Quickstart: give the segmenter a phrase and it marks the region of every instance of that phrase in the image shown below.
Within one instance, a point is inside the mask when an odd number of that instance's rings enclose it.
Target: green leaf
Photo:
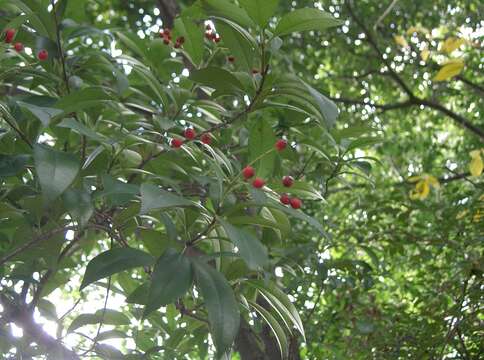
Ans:
[[[204,50],[203,33],[199,26],[194,23],[192,19],[180,17],[175,20],[175,32],[186,39],[182,47],[188,55],[192,63],[197,66],[202,62]]]
[[[81,327],[87,325],[97,324],[101,322],[106,325],[129,325],[130,321],[128,317],[121,312],[115,310],[109,309],[101,309],[93,313],[89,313],[81,314],[72,321],[67,330],[68,333],[72,332]]]
[[[26,109],[41,121],[41,122],[45,127],[49,126],[50,120],[60,113],[62,113],[62,111],[58,109],[46,107],[43,107],[28,103],[20,101],[16,103],[21,107]]]
[[[249,232],[243,229],[238,228],[223,220],[218,220],[225,230],[229,238],[239,250],[241,256],[246,262],[250,269],[257,270],[264,268],[268,263],[268,259],[267,250],[263,244]]]
[[[219,353],[223,353],[231,347],[238,333],[240,324],[240,311],[233,291],[230,285],[222,274],[210,266],[202,262],[193,260],[196,281],[204,300],[207,311],[211,334],[216,347]]]
[[[246,14],[245,10],[230,2],[226,0],[201,0],[202,5],[204,10],[209,16],[213,16],[225,18],[233,21],[247,28],[253,26],[254,24],[250,17]]]
[[[279,0],[238,0],[243,9],[245,9],[248,14],[251,18],[255,22],[262,28],[266,27],[267,24],[271,16],[275,16],[274,15],[278,6]]]
[[[112,100],[112,99],[105,91],[98,87],[91,87],[73,92],[61,98],[55,105],[56,108],[63,110],[64,113],[69,113],[74,112],[95,106],[102,105]]]
[[[192,71],[189,78],[193,81],[212,88],[216,90],[215,96],[232,94],[243,93],[243,86],[241,82],[232,74],[226,70],[218,67],[208,67],[198,70]]]
[[[80,289],[82,289],[98,280],[126,270],[138,267],[149,266],[154,262],[153,257],[147,253],[133,248],[116,248],[104,252],[94,258],[88,263]]]
[[[246,37],[232,27],[224,23],[220,22],[217,26],[217,30],[221,35],[224,40],[224,45],[228,47],[231,55],[235,57],[235,63],[236,67],[240,67],[247,71],[252,70],[254,62],[257,58],[258,55],[254,46]]]
[[[105,142],[106,139],[101,135],[97,133],[73,118],[67,118],[63,120],[56,126],[60,127],[67,128],[74,130],[81,135],[85,135],[86,137],[90,138],[99,142]]]
[[[313,8],[303,8],[291,12],[283,16],[279,22],[274,32],[274,36],[279,36],[289,34],[293,32],[301,32],[311,30],[322,31],[330,27],[341,25],[343,22],[334,18],[333,16],[323,11]]]
[[[173,249],[168,249],[158,260],[155,265],[151,280],[151,285],[148,294],[147,303],[144,312],[145,317],[160,307],[174,302],[186,293],[191,286],[193,281],[192,268],[190,260],[182,254]]]
[[[157,209],[161,209],[177,207],[181,207],[194,206],[195,204],[188,200],[173,193],[165,191],[154,185],[150,184],[141,184],[141,207],[140,214],[145,214],[152,210]]]
[[[339,114],[338,109],[334,102],[329,99],[313,88],[309,84],[304,83],[307,88],[309,92],[316,102],[328,128],[333,127]]]
[[[31,158],[30,155],[25,154],[11,155],[0,154],[0,178],[4,177],[15,176],[24,169],[25,165],[29,163]]]
[[[296,327],[303,337],[305,336],[302,322],[297,310],[290,300],[288,296],[271,281],[257,280],[248,280],[247,284],[254,287],[259,290],[273,308],[277,311],[280,316],[289,321]],[[287,328],[291,331],[291,326]]]
[[[80,227],[84,227],[88,222],[94,212],[94,206],[92,202],[91,197],[89,193],[83,190],[75,189],[70,189],[65,192],[63,196],[64,206],[71,216],[73,220],[77,221]]]
[[[255,159],[260,158],[260,160],[256,161],[253,166],[255,167],[257,176],[264,178],[272,176],[274,169],[276,155],[275,151],[269,151],[273,149],[276,141],[276,137],[270,123],[267,119],[259,118],[251,127],[249,137],[249,162],[253,162]]]
[[[54,200],[66,190],[72,183],[78,174],[80,167],[78,159],[72,154],[55,150],[47,146],[38,144],[34,146],[34,159],[36,170],[45,199],[50,202]]]
[[[113,205],[118,205],[123,204],[129,201],[135,197],[139,192],[139,187],[135,185],[126,183],[116,179],[108,175],[103,175],[102,179],[103,185],[103,190],[97,193],[96,196],[97,197],[105,196]]]

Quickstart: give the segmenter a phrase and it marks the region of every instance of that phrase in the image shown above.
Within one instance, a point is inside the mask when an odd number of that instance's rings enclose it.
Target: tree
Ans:
[[[204,0],[189,2],[168,0],[128,2],[2,0],[1,112],[0,172],[2,203],[0,222],[1,306],[0,347],[6,358],[100,359],[227,358],[241,359],[440,358],[479,358],[479,303],[482,284],[482,138],[482,91],[477,73],[480,57],[478,2],[458,1],[419,2],[325,1],[316,6],[313,1],[286,2],[274,0]]]

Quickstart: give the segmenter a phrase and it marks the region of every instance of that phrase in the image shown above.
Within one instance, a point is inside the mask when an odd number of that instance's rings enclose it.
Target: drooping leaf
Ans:
[[[249,142],[249,162],[251,163],[256,160],[257,160],[253,165],[256,170],[257,176],[264,178],[268,178],[273,174],[275,162],[276,154],[273,150],[276,138],[270,122],[263,118],[261,118],[254,123],[250,129]]]
[[[199,26],[194,23],[192,19],[180,17],[175,20],[175,30],[179,35],[184,37],[185,41],[182,47],[189,56],[194,65],[199,66],[203,58],[204,47],[203,38],[203,33]]]
[[[273,16],[278,6],[279,0],[239,0],[240,4],[246,11],[253,21],[263,28],[266,26],[271,16]]]
[[[454,60],[450,60],[443,64],[443,65],[439,71],[432,80],[436,81],[444,81],[449,79],[460,74],[464,67],[464,63],[462,59],[452,59]]]
[[[140,213],[145,214],[152,210],[159,209],[171,208],[176,207],[181,207],[194,206],[194,203],[182,197],[170,192],[163,190],[156,186],[151,184],[141,184],[141,208]]]
[[[289,34],[293,32],[299,32],[312,30],[321,31],[325,30],[330,27],[341,25],[342,21],[336,19],[331,15],[323,11],[313,8],[303,8],[291,12],[282,17],[277,26],[273,34],[279,36]]]
[[[138,267],[148,266],[152,264],[154,261],[153,257],[149,254],[133,248],[115,248],[104,252],[92,259],[88,264],[80,288],[81,290],[90,284],[98,280],[112,275],[122,271]]]
[[[58,151],[44,145],[34,145],[34,159],[36,170],[42,190],[44,196],[47,201],[53,201],[67,189],[72,183],[78,174],[80,167],[79,161],[74,154]]]
[[[67,330],[68,333],[72,332],[81,327],[86,325],[95,324],[102,322],[107,325],[128,325],[130,322],[129,318],[121,312],[115,310],[109,309],[101,309],[93,313],[87,313],[81,314],[72,321]]]
[[[148,293],[146,306],[144,312],[144,318],[163,305],[166,305],[175,301],[186,293],[192,284],[193,279],[191,262],[188,258],[172,249],[168,249],[158,260],[155,265],[151,280],[151,285]]]
[[[61,110],[53,108],[39,106],[25,102],[20,101],[16,103],[21,107],[26,109],[41,121],[41,122],[45,127],[49,126],[50,120],[62,112]]]
[[[240,311],[233,291],[230,285],[222,274],[210,266],[200,261],[193,261],[195,273],[196,282],[204,300],[207,311],[212,337],[218,352],[223,353],[229,349],[234,341],[238,333],[240,324]]]
[[[207,86],[216,90],[216,94],[214,96],[220,95],[224,95],[241,93],[243,90],[243,86],[239,80],[232,74],[226,70],[218,67],[208,67],[198,70],[194,70],[190,75],[190,79],[193,81],[201,84]]]
[[[14,176],[18,174],[29,162],[31,158],[30,155],[25,154],[11,155],[0,154],[0,178],[5,177]]]
[[[94,206],[92,202],[91,197],[89,193],[83,190],[77,189],[69,189],[64,193],[63,197],[64,205],[71,216],[75,221],[77,221],[80,227],[84,227],[88,222],[94,212]]]
[[[234,4],[228,1],[224,0],[201,0],[202,7],[209,16],[214,16],[228,19],[234,21],[240,25],[247,27],[253,26],[254,24],[250,17],[246,14],[245,10]]]
[[[105,141],[105,138],[101,135],[86,126],[73,118],[67,118],[62,120],[59,124],[56,125],[59,127],[68,128],[73,130],[80,134],[97,141],[101,142]]]
[[[249,232],[241,228],[236,227],[224,220],[220,219],[218,220],[225,230],[229,238],[239,250],[240,254],[247,264],[250,269],[257,270],[264,268],[268,262],[267,250],[262,243]]]

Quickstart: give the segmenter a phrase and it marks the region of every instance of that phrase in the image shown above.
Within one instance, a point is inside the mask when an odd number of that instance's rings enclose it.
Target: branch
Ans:
[[[174,20],[177,15],[179,14],[180,10],[180,8],[176,1],[177,0],[158,0],[158,4],[160,8],[160,15],[162,19],[163,25],[165,28],[169,28],[169,29],[173,28],[174,24]]]
[[[484,94],[484,87],[481,86],[459,75],[456,78],[471,88],[477,91],[478,94],[482,97]]]
[[[80,360],[80,357],[73,351],[64,346],[61,342],[44,332],[41,326],[34,321],[32,313],[26,308],[21,307],[13,303],[4,295],[0,293],[0,302],[4,309],[4,318],[8,318],[8,322],[13,322],[20,326],[23,330],[26,333],[39,345],[44,348],[50,353],[55,355],[57,359],[74,360]]]
[[[331,97],[327,97],[334,102],[341,103],[349,105],[355,105],[368,106],[383,110],[384,111],[403,108],[409,107],[418,104],[413,97],[405,101],[389,104],[374,104],[357,99],[343,98]]]

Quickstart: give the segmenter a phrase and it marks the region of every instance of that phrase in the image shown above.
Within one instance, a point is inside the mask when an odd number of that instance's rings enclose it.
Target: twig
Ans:
[[[378,26],[381,22],[391,11],[398,1],[399,0],[393,0],[392,2],[379,18],[377,20],[373,28],[374,32],[376,30]]]

